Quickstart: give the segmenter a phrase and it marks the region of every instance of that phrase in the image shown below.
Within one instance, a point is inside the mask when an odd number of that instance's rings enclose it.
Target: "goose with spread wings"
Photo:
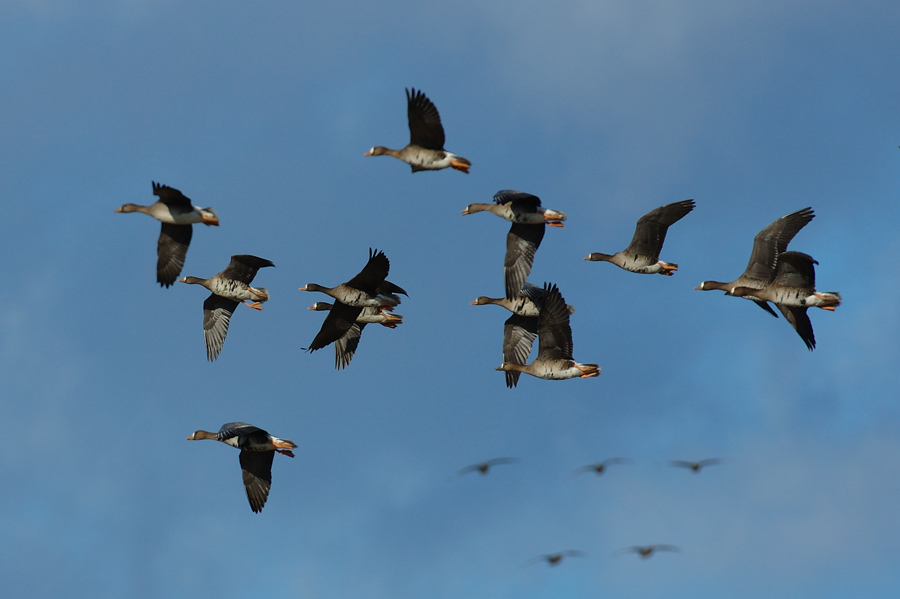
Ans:
[[[186,255],[192,236],[192,224],[200,223],[213,226],[219,226],[219,220],[215,211],[210,207],[202,208],[193,205],[191,201],[178,190],[152,181],[153,194],[160,200],[148,206],[127,203],[113,211],[117,213],[130,213],[137,212],[149,215],[163,223],[158,241],[157,281],[162,286],[169,287],[176,281],[185,263]]]
[[[445,135],[439,114],[434,104],[419,90],[406,88],[408,121],[410,133],[410,143],[399,151],[376,145],[363,155],[368,156],[388,155],[403,161],[410,165],[413,173],[425,170],[441,170],[449,167],[468,174],[471,162],[467,159],[444,150]]]
[[[734,287],[745,287],[758,290],[766,287],[774,281],[779,256],[786,251],[788,244],[799,231],[815,217],[812,208],[808,207],[784,216],[770,223],[755,236],[750,258],[747,267],[740,277],[729,283],[708,280],[695,287],[696,290],[722,290],[729,296]],[[762,308],[777,318],[777,315],[767,302],[753,293],[742,296],[753,301]]]
[[[231,422],[223,425],[217,433],[200,430],[195,431],[187,440],[216,440],[240,449],[239,459],[241,466],[244,486],[252,511],[259,514],[267,501],[271,486],[271,470],[276,452],[294,458],[292,450],[298,446],[294,442],[276,437],[257,427],[243,422]]]
[[[202,285],[212,293],[204,302],[204,334],[208,360],[212,361],[216,360],[222,349],[233,313],[240,302],[253,309],[262,310],[262,303],[269,299],[268,289],[262,287],[256,288],[250,285],[260,268],[275,267],[273,263],[266,259],[251,255],[233,255],[229,264],[223,271],[207,279],[191,276],[183,277],[179,282]]]
[[[633,238],[626,249],[611,255],[598,252],[589,254],[584,260],[610,262],[627,271],[643,274],[658,274],[670,276],[678,269],[678,264],[661,261],[659,257],[669,227],[692,211],[695,206],[694,200],[690,199],[669,204],[657,208],[644,215],[638,220]]]

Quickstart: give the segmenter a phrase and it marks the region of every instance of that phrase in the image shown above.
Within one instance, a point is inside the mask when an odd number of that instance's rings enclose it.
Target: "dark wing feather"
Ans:
[[[408,296],[408,293],[402,288],[397,285],[386,280],[377,287],[376,292],[379,294],[387,295],[392,294],[400,294]]]
[[[192,236],[192,226],[163,223],[158,241],[157,280],[161,286],[169,287],[176,281],[184,265],[186,255]]]
[[[570,315],[565,301],[555,284],[550,285],[544,284],[544,296],[538,321],[539,350],[538,359],[542,360],[573,359],[573,349],[572,334],[569,319]]]
[[[507,247],[505,256],[504,267],[506,298],[513,299],[519,296],[522,288],[532,268],[535,254],[545,233],[545,225],[530,225],[513,223],[507,236]]]
[[[351,328],[362,311],[362,307],[349,306],[339,301],[335,301],[334,305],[325,319],[320,330],[306,351],[312,352],[322,348],[342,338]]]
[[[522,365],[526,364],[537,334],[537,327],[538,317],[525,317],[514,314],[505,321],[504,328],[503,351],[503,361]],[[512,388],[516,386],[520,373],[519,371],[506,371],[506,381],[507,387]]]
[[[208,360],[212,361],[216,360],[222,349],[229,326],[231,317],[239,302],[225,298],[212,293],[204,302],[204,335]]]
[[[382,251],[374,250],[370,248],[369,252],[370,257],[365,267],[359,273],[346,283],[349,287],[363,291],[371,295],[375,295],[379,286],[383,285],[389,271],[390,263],[387,257]]]
[[[152,181],[153,190],[153,194],[158,197],[161,202],[169,207],[192,208],[192,204],[189,198],[185,196],[178,190],[170,187],[166,185],[162,185]]]
[[[814,350],[816,343],[813,329],[805,307],[795,307],[779,305],[777,306],[786,319],[796,331],[810,351]]]
[[[267,267],[274,267],[274,264],[269,260],[251,255],[233,255],[229,264],[220,274],[229,279],[240,281],[248,285],[251,283],[260,268]]]
[[[778,265],[777,274],[774,282],[780,285],[802,289],[809,289],[811,294],[815,287],[815,270],[814,265],[819,263],[808,255],[800,252],[792,251],[781,253],[778,259]]]
[[[694,200],[685,200],[656,208],[643,216],[637,221],[635,233],[629,245],[625,251],[636,255],[651,257],[653,261],[658,260],[667,233],[668,227],[682,218],[694,208],[695,204]]]
[[[771,282],[775,276],[778,256],[786,251],[788,244],[799,231],[815,217],[812,209],[808,207],[782,217],[769,224],[754,237],[754,244],[747,267],[742,275],[756,279]]]
[[[347,367],[351,361],[359,344],[361,333],[367,323],[355,322],[345,334],[339,339],[334,342],[335,356],[335,368],[339,370]]]
[[[496,204],[501,205],[511,202],[516,206],[524,207],[530,212],[536,211],[537,208],[541,206],[541,201],[538,197],[531,194],[515,190],[500,190],[493,196],[493,200]]]
[[[253,451],[241,450],[240,455],[240,462],[242,470],[243,481],[249,502],[254,513],[260,513],[267,500],[271,485],[271,469],[275,455],[275,451]]]
[[[408,117],[410,133],[410,143],[425,148],[435,150],[444,150],[445,136],[438,111],[432,102],[420,91],[413,89],[406,89],[408,105]]]

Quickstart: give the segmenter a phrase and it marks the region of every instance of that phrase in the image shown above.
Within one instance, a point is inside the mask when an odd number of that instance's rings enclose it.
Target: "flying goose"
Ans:
[[[388,155],[399,159],[410,165],[413,173],[425,170],[438,170],[450,167],[468,174],[471,164],[469,160],[444,150],[445,136],[438,111],[432,102],[421,92],[414,89],[406,89],[410,135],[410,143],[399,151],[380,146],[373,147],[363,155],[370,156]]]
[[[179,282],[190,284],[200,284],[212,292],[204,302],[204,334],[208,360],[215,361],[222,349],[232,314],[239,303],[243,303],[253,309],[262,310],[262,303],[269,299],[268,289],[264,288],[255,288],[250,285],[260,268],[275,266],[271,261],[251,255],[233,255],[228,266],[221,272],[207,279],[191,276],[183,277]]]
[[[543,238],[546,225],[562,227],[562,221],[566,219],[566,215],[559,211],[543,209],[539,197],[524,192],[512,190],[501,190],[494,196],[495,206],[505,207],[501,210],[491,210],[494,214],[512,222],[507,238],[507,247],[504,262],[505,291],[507,299],[516,299],[525,283],[532,268],[535,254]],[[462,214],[471,214],[482,210],[471,208],[475,206],[492,206],[488,204],[471,204]]]
[[[241,450],[239,456],[245,489],[252,511],[256,513],[260,513],[267,500],[271,485],[271,469],[275,452],[294,458],[292,450],[298,446],[291,441],[272,436],[267,431],[243,422],[233,422],[222,425],[217,434],[199,429],[191,435],[186,440],[199,440],[208,439],[220,441]]]
[[[703,468],[707,466],[719,464],[721,460],[717,458],[711,458],[698,461],[688,461],[678,460],[670,461],[670,466],[685,468],[697,473]]]
[[[611,255],[597,252],[589,254],[584,260],[610,262],[621,268],[632,272],[644,274],[657,274],[672,276],[679,265],[658,260],[665,239],[668,227],[687,215],[695,206],[694,200],[690,199],[669,204],[657,208],[644,215],[638,220],[633,238],[626,249]]]
[[[467,466],[458,471],[457,475],[460,476],[476,471],[485,476],[493,466],[501,464],[510,464],[519,462],[514,458],[496,458]]]
[[[624,464],[630,462],[630,460],[623,458],[610,458],[599,462],[583,466],[575,470],[573,474],[579,474],[592,471],[601,476],[606,470],[608,466],[616,464]]]
[[[491,298],[484,296],[479,296],[470,305],[483,305],[492,304],[501,306],[514,313],[504,322],[503,353],[503,361],[522,365],[526,364],[537,334],[538,317],[540,312],[540,305],[543,301],[544,289],[526,282],[517,298],[510,300],[506,298]],[[510,388],[515,387],[520,376],[521,372],[514,370],[506,370],[506,385]],[[570,315],[575,311],[574,307],[566,305]]]
[[[680,552],[680,550],[677,546],[665,544],[652,544],[654,545],[638,546],[632,546],[621,550],[617,553],[635,553],[639,554],[641,558],[649,558],[654,552],[661,551]]]
[[[566,550],[549,554],[544,554],[531,559],[525,564],[528,565],[542,561],[546,561],[551,566],[557,566],[565,557],[580,556],[586,556],[585,552],[578,550]]]
[[[815,217],[812,208],[807,207],[777,219],[760,231],[754,238],[754,244],[748,264],[744,272],[734,281],[727,283],[715,281],[704,281],[694,289],[699,290],[723,290],[729,295],[734,287],[748,287],[754,289],[761,289],[769,285],[775,278],[778,256],[786,251],[788,244],[799,231]],[[743,296],[749,299],[774,316],[778,316],[766,302],[755,295],[748,295]]]
[[[551,380],[558,380],[579,377],[583,379],[600,375],[600,367],[596,364],[584,364],[573,361],[573,346],[568,307],[555,284],[545,284],[543,300],[538,318],[537,331],[539,342],[538,357],[530,364],[524,365],[506,361],[495,370],[522,372],[540,378]]]
[[[161,286],[169,287],[175,282],[183,267],[192,235],[192,224],[197,223],[218,226],[219,222],[216,212],[211,207],[203,208],[192,205],[191,201],[178,190],[152,181],[153,194],[159,197],[158,201],[148,206],[126,203],[113,211],[117,213],[126,213],[139,212],[149,215],[162,222],[158,245],[157,280]]]
[[[815,338],[812,326],[807,313],[807,308],[816,307],[833,312],[842,302],[840,292],[815,292],[815,266],[818,262],[808,255],[800,252],[788,251],[779,255],[775,278],[769,286],[759,291],[748,287],[734,287],[730,293],[739,297],[753,294],[762,300],[773,302],[796,331],[811,352],[815,347]]]
[[[362,331],[367,324],[378,324],[390,328],[394,328],[398,325],[403,323],[403,316],[372,307],[367,307],[362,309],[355,321],[342,337],[334,342],[335,356],[335,368],[340,370],[348,366],[353,357],[358,346]],[[333,304],[326,302],[317,302],[307,309],[314,311],[329,311],[333,308]]]
[[[369,307],[391,311],[400,301],[398,294],[408,295],[405,290],[386,280],[390,266],[389,260],[384,253],[370,248],[368,262],[362,270],[348,282],[329,288],[313,283],[300,287],[301,291],[319,291],[331,296],[336,300],[317,335],[306,350],[312,352],[340,339],[351,329],[364,308]]]

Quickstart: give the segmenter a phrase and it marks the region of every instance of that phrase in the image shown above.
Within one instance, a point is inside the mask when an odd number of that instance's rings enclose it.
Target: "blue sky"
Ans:
[[[0,317],[0,374],[8,439],[0,461],[6,492],[0,495],[0,578],[9,596],[170,597],[252,592],[305,598],[536,597],[894,597],[900,578],[900,463],[897,283],[890,263],[900,250],[897,4],[889,2],[571,2],[343,3],[12,0],[0,6],[0,175],[8,299]],[[499,189],[522,189],[569,215],[564,229],[548,229],[529,280],[556,282],[574,312],[575,359],[602,365],[599,378],[556,382],[524,377],[509,391],[500,372],[503,309],[468,305],[478,295],[500,296],[507,223],[489,214],[459,216],[467,203],[488,201]],[[196,229],[183,275],[211,276],[242,252],[274,261],[255,281],[273,294],[262,313],[238,308],[218,362],[206,362],[202,331],[203,290],[184,285],[162,290],[155,282],[157,221],[112,212],[124,202],[152,203],[151,180],[169,184],[220,215],[221,227]],[[743,300],[692,290],[703,279],[732,280],[744,269],[755,233],[777,217],[809,205],[817,216],[790,245],[817,258],[819,289],[841,291],[846,302],[834,313],[810,311],[819,347],[810,353],[791,327]],[[391,258],[391,280],[407,289],[397,330],[368,326],[350,368],[335,372],[331,348],[304,354],[324,317],[305,308],[325,296],[297,291],[305,283],[337,284],[361,270],[371,246]],[[251,513],[241,483],[237,452],[223,445],[185,443],[187,434],[240,419],[298,443],[296,460],[276,455],[270,499],[260,515]],[[399,148],[407,142],[404,87],[422,88],[441,112],[449,150],[472,160],[472,172],[415,173],[395,159],[362,157],[373,144]],[[638,217],[656,206],[691,197],[698,207],[670,230],[661,258],[681,265],[672,278],[637,275],[581,258],[626,247]],[[502,455],[520,459],[485,476],[454,476],[465,465]],[[646,543],[676,544],[682,550],[642,560],[617,550]],[[601,476],[570,474],[580,466],[616,455],[632,459]],[[553,568],[527,560],[565,548],[586,552]],[[668,466],[670,459],[723,459],[698,475]]]

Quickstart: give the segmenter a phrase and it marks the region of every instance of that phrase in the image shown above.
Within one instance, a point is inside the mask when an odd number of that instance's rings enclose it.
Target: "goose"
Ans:
[[[364,308],[369,307],[390,311],[401,302],[398,294],[408,295],[405,290],[386,280],[391,265],[384,252],[369,248],[369,261],[362,270],[349,281],[332,288],[325,287],[314,283],[310,283],[300,288],[301,291],[318,291],[331,296],[336,300],[317,335],[306,351],[312,352],[342,338],[354,324]]]
[[[695,473],[699,473],[702,468],[712,465],[721,464],[721,460],[717,458],[710,458],[698,461],[691,461],[675,460],[670,462],[670,466],[676,467],[685,468],[690,470]]]
[[[425,170],[438,170],[450,167],[468,174],[471,162],[467,159],[444,150],[445,136],[438,111],[433,103],[423,93],[413,89],[406,89],[410,143],[399,151],[376,145],[368,151],[363,156],[375,156],[386,155],[395,157],[410,165],[413,173]]]
[[[564,228],[563,221],[567,220],[566,214],[561,211],[542,208],[540,199],[536,196],[516,190],[500,190],[493,197],[493,203],[471,203],[460,214],[466,215],[484,211],[490,212],[508,221],[521,224],[547,224],[555,227]]]
[[[638,546],[633,546],[620,550],[619,553],[635,553],[644,559],[648,558],[656,552],[659,551],[680,552],[680,550],[677,546],[666,544],[652,544],[654,545]]]
[[[723,290],[728,296],[734,287],[748,287],[754,289],[761,289],[769,285],[775,277],[778,256],[786,251],[788,244],[799,231],[815,217],[812,208],[808,207],[779,218],[768,225],[756,235],[748,264],[744,272],[734,281],[727,283],[715,281],[704,281],[694,290]],[[767,302],[754,295],[744,295],[749,299],[777,318],[777,315]]]
[[[239,456],[245,489],[253,513],[260,513],[267,500],[271,485],[271,469],[275,452],[291,457],[295,457],[291,450],[298,446],[293,442],[270,435],[267,431],[243,422],[231,422],[223,425],[217,433],[200,430],[195,431],[187,440],[201,440],[208,439],[220,441],[241,450]]]
[[[479,296],[470,305],[485,305],[492,304],[501,306],[514,313],[504,322],[503,353],[503,361],[524,365],[531,351],[534,340],[537,336],[538,317],[544,293],[544,289],[526,282],[519,297],[512,300],[505,298],[491,298],[484,296]],[[514,370],[506,370],[506,384],[509,389],[516,386],[521,373]],[[570,316],[575,310],[573,306],[566,306]]]
[[[353,357],[358,346],[362,331],[367,324],[378,324],[390,328],[394,328],[398,325],[403,323],[403,317],[377,308],[368,307],[362,309],[355,321],[342,337],[334,342],[335,356],[335,368],[340,370],[348,366]],[[333,307],[333,303],[323,302],[317,302],[307,309],[314,311],[330,311]]]
[[[476,471],[485,476],[493,466],[501,464],[510,464],[519,462],[514,458],[496,458],[470,465],[465,467],[456,474],[460,476]]]
[[[127,203],[114,210],[115,213],[130,213],[137,212],[147,214],[162,222],[158,245],[157,280],[161,286],[168,287],[174,284],[184,265],[186,255],[192,236],[192,224],[199,223],[215,226],[219,226],[219,220],[215,211],[211,207],[203,208],[192,205],[191,201],[178,190],[152,181],[153,194],[160,198],[156,203],[147,206]]]
[[[563,226],[561,221],[566,219],[565,213],[553,210],[549,211],[542,208],[540,199],[536,196],[524,192],[512,190],[501,190],[494,196],[495,206],[508,206],[504,210],[492,211],[497,215],[512,222],[507,238],[507,247],[504,262],[504,272],[506,296],[509,300],[516,298],[525,283],[532,268],[535,254],[543,238],[546,225],[557,227]],[[479,204],[472,204],[462,214],[471,214],[480,210],[469,210]],[[481,206],[491,206],[485,203]]]
[[[228,266],[224,270],[212,277],[207,279],[191,276],[183,277],[179,282],[190,284],[200,284],[212,293],[204,302],[204,334],[208,360],[215,361],[222,350],[232,314],[239,303],[243,303],[253,309],[262,310],[262,303],[269,299],[268,289],[264,288],[255,288],[250,285],[260,268],[275,266],[270,260],[250,255],[233,255]]]
[[[539,352],[537,358],[530,364],[524,365],[506,361],[495,370],[522,372],[540,378],[551,380],[559,380],[579,377],[583,379],[600,375],[600,367],[596,364],[584,364],[573,361],[573,346],[568,307],[556,285],[545,283],[543,299],[537,325],[537,333],[539,340]]]
[[[551,566],[555,566],[562,562],[565,557],[580,556],[586,556],[585,552],[578,550],[566,550],[549,554],[545,554],[535,557],[528,561],[526,565],[528,565],[542,561],[546,561]]]
[[[623,458],[610,458],[599,462],[583,466],[575,470],[573,474],[580,474],[592,471],[598,475],[602,475],[610,465],[630,463],[630,460]]]
[[[659,256],[669,227],[692,211],[695,206],[694,200],[690,199],[661,206],[647,213],[638,220],[633,238],[626,249],[611,255],[597,252],[589,254],[584,260],[610,262],[627,271],[644,274],[657,274],[671,276],[679,265],[659,260]]]
[[[815,339],[813,329],[807,313],[807,308],[816,307],[833,312],[842,302],[840,292],[815,292],[815,266],[818,262],[808,255],[800,252],[788,251],[779,255],[775,278],[769,286],[759,291],[748,287],[733,287],[730,293],[741,298],[752,294],[763,300],[773,302],[802,339],[811,352],[815,347]]]

